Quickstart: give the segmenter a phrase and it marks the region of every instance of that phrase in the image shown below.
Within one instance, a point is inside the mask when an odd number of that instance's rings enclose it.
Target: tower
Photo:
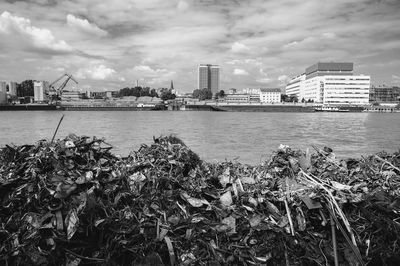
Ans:
[[[204,64],[200,64],[198,68],[198,89],[200,90],[205,88],[210,89],[213,95],[219,91],[219,78],[220,78],[219,74],[220,68],[218,65]]]

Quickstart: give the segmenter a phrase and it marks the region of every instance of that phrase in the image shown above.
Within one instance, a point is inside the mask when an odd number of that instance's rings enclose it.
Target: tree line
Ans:
[[[160,96],[157,92],[155,88],[145,87],[136,86],[131,88],[127,87],[120,89],[118,93],[118,97],[129,96],[143,97],[144,96],[154,97],[158,97],[162,99],[162,100],[166,100],[175,99],[176,95],[172,93],[171,89],[165,88],[160,88]],[[34,96],[34,80],[26,80],[16,84],[16,88],[18,98],[19,97]]]
[[[205,88],[201,89],[195,89],[192,94],[192,97],[198,99],[202,101],[203,100],[212,99],[213,95],[211,89]],[[215,94],[215,98],[221,98],[225,97],[225,93],[224,90],[221,90]]]
[[[158,91],[160,91],[160,96],[155,89],[151,89],[148,87],[143,87],[137,86],[132,88],[127,87],[120,90],[118,94],[118,97],[131,96],[141,97],[145,96],[152,97],[158,97],[165,101],[166,100],[175,99],[176,95],[172,93],[171,89],[166,88],[162,88]]]

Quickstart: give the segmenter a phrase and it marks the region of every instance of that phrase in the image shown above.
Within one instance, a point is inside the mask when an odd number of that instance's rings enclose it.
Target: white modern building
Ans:
[[[200,90],[205,88],[210,89],[213,95],[219,91],[220,76],[219,71],[220,73],[220,67],[217,65],[204,64],[200,64],[198,68],[198,89]]]
[[[360,75],[353,75],[353,63],[318,63],[307,68],[304,74],[300,75],[293,79],[289,83],[286,88],[287,95],[296,95],[300,101],[302,100],[331,105],[365,105],[369,103],[370,76]]]
[[[286,94],[289,96],[296,96],[300,101],[303,97],[303,95],[301,95],[303,92],[302,88],[304,84],[306,77],[305,73],[302,74],[295,77],[290,80],[286,87]]]
[[[281,102],[281,90],[278,88],[261,88],[260,91],[260,102],[263,103],[277,103]]]
[[[43,102],[48,100],[47,93],[48,95],[49,89],[49,83],[46,81],[34,81],[34,102]]]
[[[353,76],[342,76],[329,75],[325,76],[315,77],[305,81],[304,90],[304,100],[311,100],[318,103],[329,104],[337,104],[360,105],[366,105],[369,103],[369,99],[370,77],[361,75]]]

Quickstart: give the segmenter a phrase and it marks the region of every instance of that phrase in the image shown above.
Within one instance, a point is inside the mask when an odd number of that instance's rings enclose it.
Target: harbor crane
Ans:
[[[51,100],[51,102],[56,101],[56,102],[60,100],[64,89],[69,81],[71,80],[77,84],[79,83],[74,79],[72,75],[66,73],[54,81],[49,85]],[[67,78],[61,83],[61,84],[59,87],[55,87],[56,83],[57,83],[65,77]]]

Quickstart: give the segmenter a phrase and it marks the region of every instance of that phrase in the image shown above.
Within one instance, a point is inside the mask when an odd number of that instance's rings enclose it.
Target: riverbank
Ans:
[[[357,159],[338,160],[330,148],[316,149],[314,153],[298,151],[283,145],[263,162],[253,166],[232,162],[212,163],[203,161],[179,139],[172,137],[157,138],[149,145],[144,144],[125,158],[115,156],[106,142],[101,139],[71,135],[55,142],[41,141],[35,145],[7,146],[0,150],[0,219],[2,226],[0,233],[0,261],[5,264],[34,265],[50,264],[57,265],[111,265],[181,265],[202,264],[225,265],[333,265],[335,261],[341,265],[398,265],[400,228],[399,219],[400,153],[381,153]]]
[[[171,102],[167,104],[163,104],[159,103],[155,104],[131,104],[99,103],[94,104],[70,103],[58,105],[38,104],[26,104],[4,105],[0,105],[0,111],[63,111],[61,110],[70,111],[161,111],[165,110],[174,111],[211,111],[234,112],[295,112],[299,113],[320,111],[327,112],[385,112],[400,113],[400,109],[394,107],[376,106],[342,106],[322,108],[318,105],[306,103],[287,103],[265,104],[239,104],[227,103],[205,102],[195,102],[185,103],[177,101],[179,102]]]

